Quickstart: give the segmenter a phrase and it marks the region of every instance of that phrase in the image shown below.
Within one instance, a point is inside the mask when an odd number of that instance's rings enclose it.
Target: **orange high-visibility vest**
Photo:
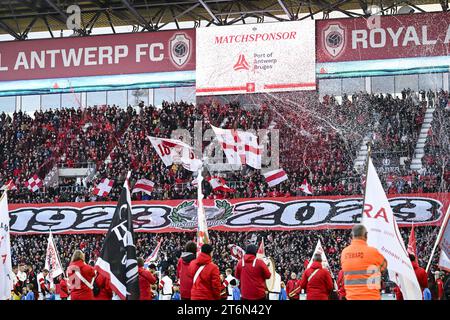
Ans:
[[[353,239],[350,245],[343,250],[341,254],[341,266],[344,273],[344,286],[346,294],[346,298],[349,300],[380,300],[381,296],[380,292],[381,286],[381,272],[387,267],[387,263],[384,257],[376,248],[368,246],[365,240],[357,239]]]

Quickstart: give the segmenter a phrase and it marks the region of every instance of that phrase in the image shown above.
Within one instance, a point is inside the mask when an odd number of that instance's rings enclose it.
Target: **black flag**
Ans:
[[[131,198],[127,179],[124,184],[121,194],[102,248],[101,254],[96,263],[96,269],[110,280],[111,286],[114,292],[123,300],[139,300],[140,294],[138,278],[138,270],[136,253],[136,249],[134,243],[134,235],[131,211]]]

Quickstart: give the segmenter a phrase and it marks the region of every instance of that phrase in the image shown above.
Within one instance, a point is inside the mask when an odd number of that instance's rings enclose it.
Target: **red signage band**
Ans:
[[[0,81],[58,78],[109,75],[182,71],[195,70],[195,58],[196,34],[194,29],[166,31],[148,33],[137,33],[66,38],[0,42]]]
[[[333,62],[386,59],[408,58],[430,56],[447,56],[450,52],[450,14],[440,12],[438,13],[425,13],[406,15],[384,16],[374,16],[367,18],[343,18],[317,21],[316,30],[316,63]]]

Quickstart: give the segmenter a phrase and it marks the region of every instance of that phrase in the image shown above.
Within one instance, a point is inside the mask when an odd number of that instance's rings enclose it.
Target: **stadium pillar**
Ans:
[[[365,88],[366,92],[370,94],[371,92],[372,94],[371,89],[371,77],[365,77]]]

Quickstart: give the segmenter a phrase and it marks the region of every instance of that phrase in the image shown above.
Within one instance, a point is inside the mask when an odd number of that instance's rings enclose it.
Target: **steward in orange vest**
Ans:
[[[381,286],[381,276],[387,267],[387,262],[382,254],[375,248],[367,245],[367,229],[361,224],[357,224],[352,229],[352,243],[344,249],[341,254],[341,265],[344,276],[344,286],[346,294],[346,299],[351,300],[380,300],[381,296],[380,292]]]

